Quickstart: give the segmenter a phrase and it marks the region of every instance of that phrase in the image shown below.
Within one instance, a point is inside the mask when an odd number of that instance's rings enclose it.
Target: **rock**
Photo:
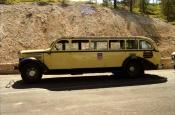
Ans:
[[[28,4],[20,4],[16,5],[0,5],[0,17],[1,21],[0,26],[0,63],[12,63],[18,61],[18,56],[17,52],[20,50],[31,49],[38,49],[45,48],[49,47],[50,43],[55,40],[63,36],[126,36],[130,35],[141,36],[151,36],[156,42],[160,43],[159,48],[161,52],[163,57],[169,57],[172,51],[175,49],[174,38],[168,38],[168,36],[175,36],[175,26],[172,25],[158,19],[150,18],[146,16],[139,15],[130,13],[125,11],[113,10],[108,8],[97,6],[99,7],[92,6],[88,4],[74,4],[63,7],[57,4],[40,6],[36,5]]]

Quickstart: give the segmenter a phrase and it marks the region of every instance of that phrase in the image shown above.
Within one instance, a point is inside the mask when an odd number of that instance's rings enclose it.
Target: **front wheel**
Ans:
[[[124,66],[124,70],[127,75],[127,76],[132,77],[142,77],[144,74],[144,70],[140,63],[136,61],[132,61],[128,63],[127,63],[125,67]]]
[[[33,63],[29,63],[25,65],[24,65],[21,70],[21,76],[24,82],[31,83],[37,82],[37,81],[41,80],[42,76],[42,72],[40,66],[36,65],[38,64]]]

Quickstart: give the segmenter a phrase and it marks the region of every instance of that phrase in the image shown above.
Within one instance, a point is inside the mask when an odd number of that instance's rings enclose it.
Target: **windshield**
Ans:
[[[57,41],[55,39],[50,45],[49,47],[52,48],[54,43]]]

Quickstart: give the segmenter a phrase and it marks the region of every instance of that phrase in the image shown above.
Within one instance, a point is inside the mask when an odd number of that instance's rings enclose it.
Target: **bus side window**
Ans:
[[[151,44],[149,42],[142,40],[141,40],[139,44],[140,49],[153,49]]]
[[[68,50],[69,48],[69,41],[65,40],[60,40],[62,41],[58,41],[55,46],[56,50],[63,51],[64,50]]]
[[[90,45],[89,40],[82,40],[81,45],[81,50],[89,50],[90,49]]]
[[[96,50],[107,50],[108,48],[108,42],[106,41],[91,41],[91,49]]]
[[[109,42],[109,46],[110,50],[118,50],[125,49],[125,41],[123,40],[110,40]]]
[[[127,40],[126,44],[126,48],[129,49],[138,49],[138,41],[136,40]]]
[[[89,48],[89,40],[72,40],[72,50],[88,50]]]
[[[79,42],[76,41],[78,40],[72,40],[72,45],[71,50],[79,50],[80,49]]]

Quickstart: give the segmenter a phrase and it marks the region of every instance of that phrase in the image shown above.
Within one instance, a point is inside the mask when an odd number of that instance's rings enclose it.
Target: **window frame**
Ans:
[[[90,42],[90,51],[100,51],[98,52],[103,51],[109,51],[109,40],[105,39],[107,40],[100,39],[102,40],[96,39],[91,39]],[[99,46],[96,46],[96,49],[92,48],[91,46],[92,42],[97,42],[95,43],[100,42],[106,42],[107,44],[107,48],[106,49],[98,50],[97,47]],[[96,43],[96,45],[97,45],[97,44]]]
[[[111,39],[108,41],[108,49],[109,51],[121,51],[121,50],[126,50],[126,40],[125,39]],[[114,41],[124,41],[124,48],[122,49],[120,48],[120,49],[111,49],[111,41],[115,42]],[[120,45],[122,45],[120,44]],[[119,42],[120,43],[120,42]]]
[[[125,42],[125,49],[128,50],[139,50],[139,40],[137,39],[126,39]],[[127,46],[127,41],[137,41],[137,48],[133,49],[128,49]]]
[[[70,51],[70,40],[68,39],[58,39],[60,40],[56,40],[51,49],[51,52],[59,52]],[[55,48],[56,44],[60,42],[61,41],[69,41],[67,42],[69,46],[69,49],[67,51],[65,47],[65,50],[56,50]]]
[[[106,51],[104,52],[117,51],[122,51],[137,50],[143,51],[144,50],[155,50],[155,48],[152,42],[148,40],[144,39],[128,38],[124,39],[126,38],[120,39],[110,39],[106,38],[108,39],[59,39],[55,41],[55,44],[54,42],[50,50],[52,52],[60,52],[73,51],[71,52],[77,51],[82,52],[86,51],[90,52],[88,51],[92,52],[94,51],[101,52]],[[87,42],[89,47],[88,49],[82,49],[82,46],[81,47],[81,49],[75,50],[72,49],[72,42],[74,41],[78,41],[76,42],[80,41],[81,42],[82,40],[82,43],[79,44],[83,45],[81,44],[84,42]],[[107,44],[106,49],[104,49],[98,50],[98,48],[94,49],[92,48],[94,47],[91,47],[92,42],[97,42],[95,43],[102,42],[106,42]],[[64,43],[66,43],[70,46],[67,47],[69,47],[67,50],[65,47],[65,50],[57,50],[56,51],[55,46],[58,42],[62,42],[60,41],[68,41]],[[124,41],[124,49],[111,49],[111,42],[116,42],[114,41],[121,43],[118,41]],[[137,48],[135,49],[128,49],[127,46],[127,42],[131,40],[132,41],[137,41]],[[151,45],[152,48],[150,49],[141,49],[140,43],[142,42],[140,41],[144,41]]]
[[[149,40],[141,39],[143,40],[139,40],[139,50],[154,50],[155,49],[153,44],[152,43],[152,42],[147,41]],[[152,48],[150,49],[141,49],[141,44],[140,46],[141,41],[145,41],[150,44]]]
[[[90,48],[90,40],[82,40],[82,39],[71,39],[71,41],[70,41],[70,51],[91,51],[91,48]],[[87,43],[89,43],[89,48],[88,49],[82,49],[82,41],[87,41]],[[72,49],[73,48],[73,41],[77,41],[77,42],[74,43],[78,43],[78,49]],[[80,41],[78,42],[78,41]],[[86,43],[84,42],[84,43]]]

